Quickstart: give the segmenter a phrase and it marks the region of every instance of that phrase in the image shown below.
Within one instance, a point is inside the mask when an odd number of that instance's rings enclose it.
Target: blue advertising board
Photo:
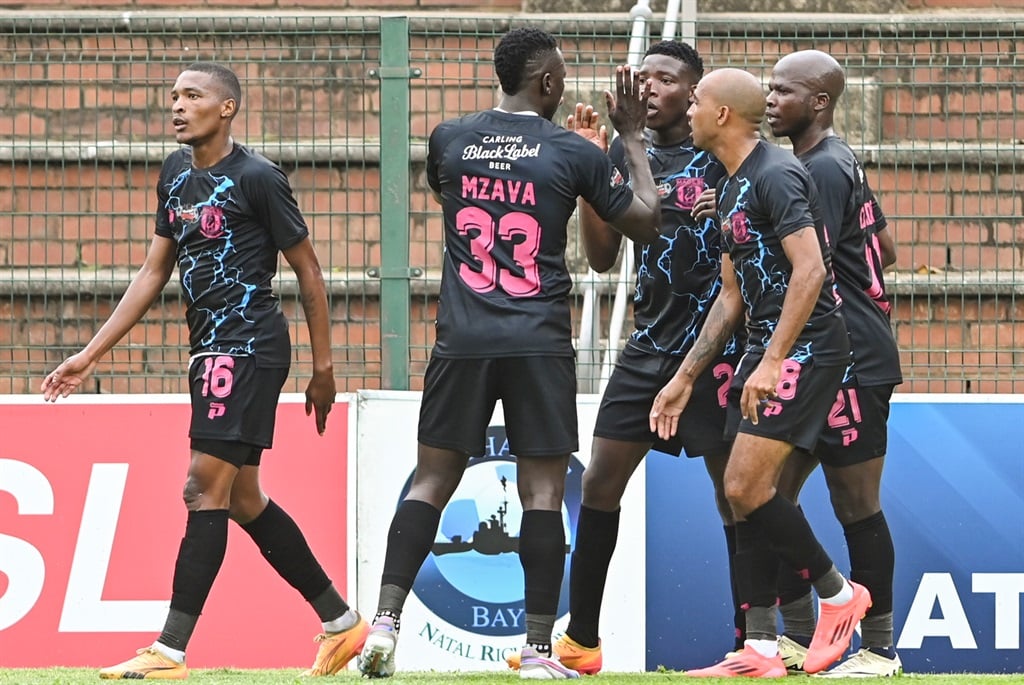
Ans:
[[[892,406],[882,499],[896,549],[894,617],[898,650],[907,672],[1024,673],[1024,652],[1021,648],[1021,602],[1024,595],[1024,450],[1020,430],[1024,425],[1024,397],[928,396],[896,395]],[[698,461],[652,453],[647,461],[646,668],[685,669],[703,667],[719,661],[734,642],[724,535],[706,471]],[[808,481],[801,496],[802,507],[822,543],[844,575],[850,571],[843,533],[832,512],[820,470]]]

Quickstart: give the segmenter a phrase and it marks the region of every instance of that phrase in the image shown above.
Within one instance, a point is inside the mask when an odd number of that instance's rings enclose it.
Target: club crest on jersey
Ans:
[[[208,205],[203,207],[201,215],[200,232],[203,236],[209,239],[216,239],[222,237],[224,233],[224,217],[223,210],[216,206]]]
[[[706,189],[706,184],[704,178],[700,177],[682,177],[675,179],[676,201],[678,207],[683,210],[688,211],[692,210],[702,192]]]
[[[748,221],[744,211],[738,211],[731,215],[729,221],[729,225],[733,240],[737,243],[746,243],[750,238],[748,227]]]

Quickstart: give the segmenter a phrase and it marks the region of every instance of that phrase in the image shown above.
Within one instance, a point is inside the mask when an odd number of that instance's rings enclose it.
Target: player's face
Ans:
[[[795,135],[805,130],[813,121],[815,113],[814,106],[818,94],[791,69],[780,63],[773,69],[768,87],[766,120],[774,137],[785,137]]]
[[[704,87],[702,83],[698,83],[690,96],[690,105],[686,113],[692,133],[694,145],[709,151],[716,132],[717,107]]]
[[[698,80],[690,67],[679,60],[668,55],[654,54],[646,56],[640,68],[640,80],[652,79],[652,87],[647,110],[647,127],[655,131],[666,131],[673,128],[688,126],[686,116],[691,93]]]
[[[212,74],[195,71],[184,71],[178,77],[171,91],[172,113],[172,124],[174,128],[176,141],[180,144],[195,145],[208,139],[219,132],[224,124],[229,121],[234,109],[235,103],[233,99],[225,99],[223,92],[217,85]]]

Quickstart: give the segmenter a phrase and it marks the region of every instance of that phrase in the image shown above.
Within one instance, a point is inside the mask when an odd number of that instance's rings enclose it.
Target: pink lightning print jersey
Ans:
[[[489,110],[442,123],[430,135],[426,177],[432,190],[441,196],[446,237],[434,352],[437,357],[468,358],[547,355],[571,357],[570,277],[565,261],[568,221],[576,206],[577,198],[582,196],[604,220],[615,220],[632,202],[632,191],[620,184],[612,184],[614,171],[610,160],[593,144],[541,117]]]

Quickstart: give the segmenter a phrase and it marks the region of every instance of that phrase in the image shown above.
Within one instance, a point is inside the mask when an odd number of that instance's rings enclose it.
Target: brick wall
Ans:
[[[166,87],[186,61],[208,57],[232,62],[244,78],[245,94],[236,133],[285,167],[310,226],[332,293],[332,339],[343,389],[380,387],[379,283],[365,273],[381,264],[380,85],[366,73],[381,62],[375,19],[337,18],[318,32],[302,24],[273,30],[257,22],[249,36],[233,18],[214,25],[155,21],[126,33],[94,25],[65,32],[32,29],[3,36],[16,57],[0,61],[0,180],[0,392],[32,392],[45,371],[88,339],[116,302],[130,269],[140,265],[151,238],[154,182],[168,146]],[[1024,65],[1015,56],[1024,50],[1020,20],[981,26],[941,25],[924,30],[870,23],[838,35],[832,26],[791,29],[782,18],[745,36],[748,24],[726,17],[704,22],[698,45],[711,68],[734,63],[765,77],[779,54],[811,46],[833,52],[860,90],[848,92],[840,130],[856,141],[898,243],[898,270],[889,277],[895,300],[894,323],[910,379],[902,391],[1021,391],[1024,377],[1015,372],[1024,343],[1024,327],[1014,274],[1024,262],[1020,153],[1013,140],[1024,140]],[[435,275],[441,260],[441,226],[423,177],[422,140],[441,118],[493,105],[494,79],[489,61],[494,38],[508,28],[505,20],[474,21],[415,33],[410,58],[424,73],[409,83],[414,160],[411,171],[410,264]],[[173,287],[96,374],[104,391],[179,391],[184,355],[181,305]],[[614,56],[626,52],[621,22],[596,23],[591,30],[575,21],[554,26],[571,67],[568,101],[598,93]],[[413,282],[412,383],[418,386],[431,340],[437,280]],[[293,322],[299,360],[308,341],[294,294],[286,291],[283,303]],[[299,364],[292,389],[298,389],[307,370]],[[976,283],[999,274],[995,287]],[[571,265],[584,269],[577,252]]]
[[[393,11],[408,10],[435,11],[447,9],[489,12],[516,12],[535,4],[521,0],[206,0],[201,4],[204,9],[232,9],[243,8],[257,10],[277,9],[292,10],[358,10]],[[179,0],[0,0],[0,8],[23,10],[28,9],[92,10],[101,9],[158,10],[180,10],[184,4]],[[895,12],[905,8],[912,11],[949,10],[997,10],[1024,9],[1024,0],[901,0],[890,4]],[[634,3],[615,0],[588,3],[597,11],[625,11]],[[774,9],[772,0],[744,3],[743,11],[770,11]],[[830,4],[836,11],[857,12],[858,3],[851,0],[849,9],[840,9],[841,3]],[[699,2],[698,7],[706,7],[715,11],[730,10],[735,8]],[[656,0],[652,4],[656,11],[664,11],[664,3]],[[796,6],[808,6],[805,1]]]
[[[266,10],[309,10],[332,11],[371,10],[375,12],[394,11],[436,11],[450,9],[465,11],[504,12],[519,12],[522,8],[522,0],[205,0],[201,3],[192,3],[192,9],[198,10],[241,9],[257,11]],[[179,11],[189,4],[176,0],[0,0],[0,9],[29,10],[164,10]]]

